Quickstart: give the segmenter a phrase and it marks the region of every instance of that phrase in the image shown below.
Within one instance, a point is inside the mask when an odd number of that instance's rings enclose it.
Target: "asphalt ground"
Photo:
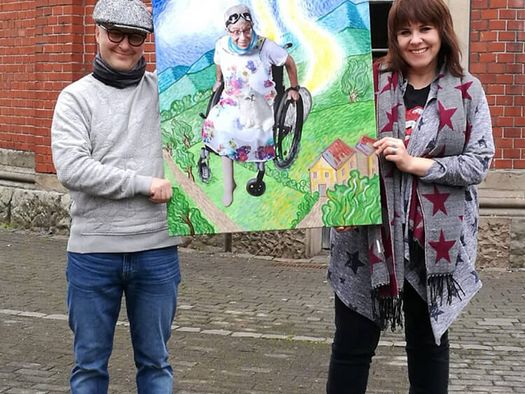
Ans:
[[[333,327],[333,295],[326,281],[326,255],[310,260],[286,260],[180,249],[182,278],[177,315],[170,344],[171,360],[176,375],[175,393],[324,393]],[[0,393],[20,394],[69,392],[68,379],[72,363],[72,337],[67,324],[65,301],[65,238],[4,229],[0,231]],[[484,286],[450,330],[451,352],[450,393],[525,393],[525,271],[491,270],[480,273]],[[408,389],[403,333],[385,332],[373,360],[368,393],[406,393]],[[124,308],[116,332],[114,351],[110,361],[110,393],[135,393],[133,358]]]

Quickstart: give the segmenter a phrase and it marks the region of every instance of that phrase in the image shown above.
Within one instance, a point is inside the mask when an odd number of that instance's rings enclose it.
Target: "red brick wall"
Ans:
[[[63,87],[90,72],[92,59],[96,52],[91,15],[95,0],[0,0],[0,148],[29,151],[34,152],[36,157],[36,171],[43,173],[54,172],[50,150],[50,128],[52,113],[57,95]],[[470,69],[484,84],[492,112],[497,150],[493,168],[502,169],[525,169],[525,66],[524,41],[525,0],[472,0],[470,60]],[[151,37],[146,47],[149,70],[154,69],[154,50]]]
[[[471,24],[470,67],[471,72],[480,78],[485,88],[492,114],[496,147],[496,155],[493,164],[493,168],[500,169],[525,169],[525,34],[525,0],[472,0]]]
[[[35,152],[36,171],[42,173],[54,173],[51,157],[50,144],[50,128],[53,109],[58,93],[67,85],[90,72],[92,59],[96,52],[93,26],[91,16],[95,0],[0,0],[0,148]],[[147,46],[148,61],[154,61],[153,45],[151,39]]]

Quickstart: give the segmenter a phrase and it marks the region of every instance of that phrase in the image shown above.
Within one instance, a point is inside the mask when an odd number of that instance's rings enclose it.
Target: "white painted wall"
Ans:
[[[468,70],[469,62],[470,25],[470,0],[447,0],[448,5],[453,19],[454,27],[459,40],[462,53],[462,64],[464,68]]]

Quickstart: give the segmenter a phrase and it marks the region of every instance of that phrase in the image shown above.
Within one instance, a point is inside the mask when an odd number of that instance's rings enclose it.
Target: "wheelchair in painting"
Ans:
[[[285,169],[291,166],[298,154],[304,120],[310,109],[312,101],[310,93],[304,88],[300,88],[299,99],[295,102],[287,97],[291,88],[285,88],[284,81],[284,66],[272,66],[272,76],[277,94],[273,107],[274,117],[273,135],[275,155],[273,160],[276,167],[280,169]],[[265,172],[265,162],[257,162],[257,176],[248,181],[246,187],[247,192],[253,196],[260,196],[266,191],[266,185],[263,179]],[[198,172],[202,181],[207,183],[211,176],[209,161],[210,153],[216,153],[205,145],[201,150],[198,162]],[[212,94],[207,105],[206,113],[199,114],[203,119],[207,118],[210,111],[219,101],[225,84],[221,84]],[[292,44],[287,44],[284,48],[289,48]]]

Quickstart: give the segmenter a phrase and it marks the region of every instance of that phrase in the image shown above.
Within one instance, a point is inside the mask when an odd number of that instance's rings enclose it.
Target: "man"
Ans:
[[[169,361],[167,345],[176,308],[177,289],[180,279],[177,245],[180,240],[168,237],[165,204],[172,195],[171,183],[164,179],[156,75],[145,71],[144,41],[153,28],[151,15],[141,0],[99,0],[94,9],[98,53],[94,61],[93,72],[65,88],[58,97],[52,125],[52,153],[59,180],[70,191],[72,199],[71,214],[72,219],[67,257],[67,299],[70,327],[74,334],[74,367],[70,376],[71,392],[76,393],[105,393],[108,389],[108,362],[112,349],[114,333],[123,293],[125,297],[137,372],[136,377],[138,393],[171,393],[173,384],[173,374]]]

